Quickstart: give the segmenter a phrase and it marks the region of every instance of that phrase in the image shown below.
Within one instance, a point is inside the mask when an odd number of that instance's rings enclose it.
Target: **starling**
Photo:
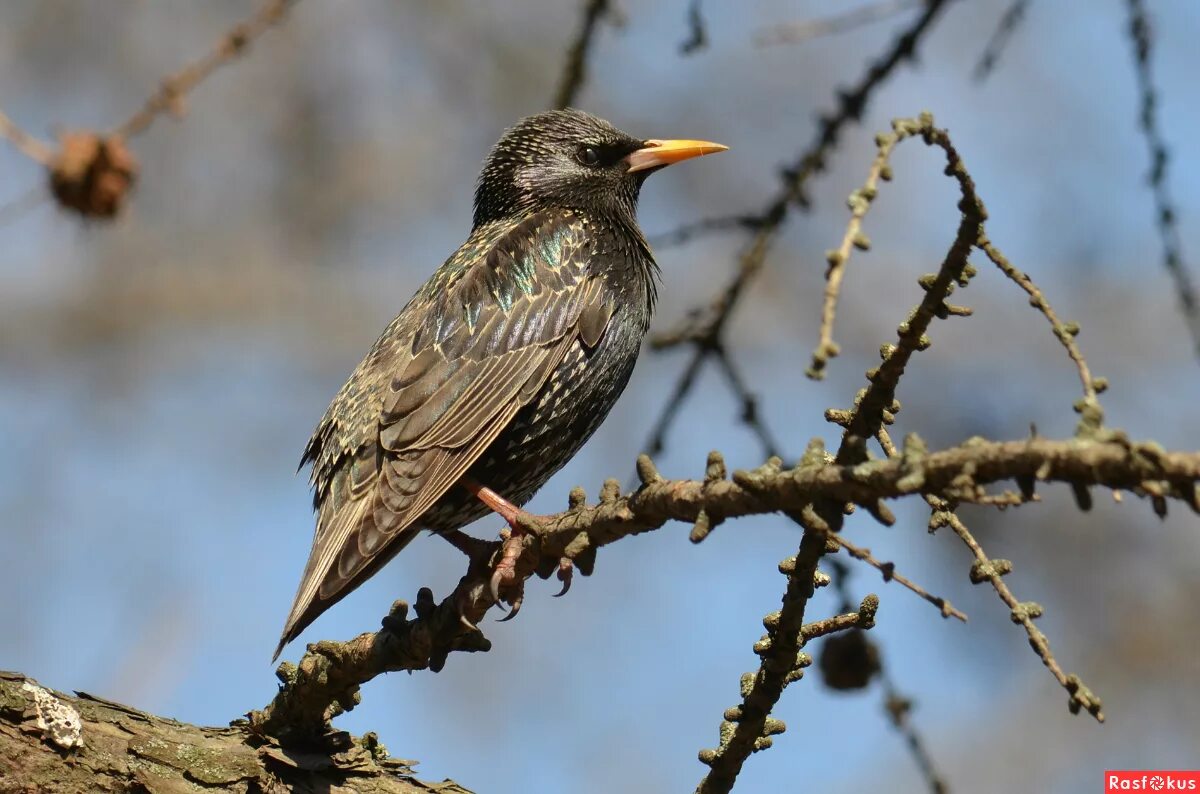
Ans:
[[[275,656],[319,615],[375,573],[424,529],[447,535],[494,510],[514,526],[518,510],[591,436],[628,383],[654,308],[659,270],[634,215],[640,188],[647,174],[672,163],[726,149],[706,141],[638,139],[587,113],[570,109],[529,116],[507,131],[489,154],[477,183],[472,232],[388,326],[330,404],[307,445],[301,464],[310,463],[317,523],[311,553]]]

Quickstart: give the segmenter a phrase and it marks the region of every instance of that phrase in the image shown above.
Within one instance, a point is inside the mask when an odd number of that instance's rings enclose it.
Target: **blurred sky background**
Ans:
[[[81,689],[187,721],[219,725],[269,701],[276,684],[269,658],[309,550],[313,523],[306,477],[293,474],[306,438],[333,394],[396,310],[468,233],[474,180],[485,152],[509,123],[549,105],[581,4],[304,0],[283,24],[190,95],[185,121],[162,120],[132,143],[143,173],[127,213],[112,225],[82,223],[46,202],[0,219],[0,665],[61,689]],[[1112,386],[1104,398],[1110,424],[1171,448],[1200,449],[1199,369],[1160,259],[1123,1],[1035,0],[992,77],[979,85],[969,74],[1008,2],[972,0],[953,4],[922,43],[918,65],[899,68],[809,187],[815,211],[794,216],[730,328],[729,340],[789,458],[816,434],[837,442],[821,411],[847,405],[920,293],[915,279],[939,264],[957,223],[957,193],[938,153],[906,143],[865,225],[875,249],[851,260],[836,332],[843,351],[821,384],[803,378],[817,332],[826,251],[842,239],[846,195],[865,178],[877,129],[927,108],[949,129],[990,211],[990,237],[1039,282],[1062,317],[1082,323],[1081,349]],[[902,504],[891,530],[855,517],[846,535],[970,613],[969,625],[943,621],[926,602],[856,566],[850,589],[882,596],[876,637],[897,687],[917,701],[913,719],[954,791],[1097,791],[1105,768],[1195,768],[1200,740],[1200,525],[1178,508],[1162,523],[1136,498],[1079,514],[1066,488],[1050,488],[1043,504],[1004,513],[962,511],[992,556],[1014,559],[1013,592],[1047,606],[1042,622],[1060,662],[1104,698],[1107,725],[1067,713],[1066,700],[990,588],[968,584],[969,553],[949,532],[928,536],[923,503]],[[758,664],[751,647],[786,584],[774,569],[799,543],[796,526],[768,517],[727,523],[696,548],[681,524],[609,547],[565,599],[549,599],[558,583],[533,580],[519,620],[484,624],[493,652],[452,655],[442,673],[391,674],[364,686],[363,705],[337,722],[355,734],[374,729],[395,756],[418,759],[424,780],[450,776],[478,792],[690,792],[704,772],[695,753],[716,744],[721,711],[738,701],[738,676]],[[643,191],[641,225],[650,235],[707,215],[758,211],[777,188],[777,170],[807,146],[838,85],[850,85],[913,13],[797,46],[755,47],[759,27],[826,15],[844,4],[779,0],[705,1],[710,46],[683,58],[686,2],[620,1],[624,27],[600,29],[578,105],[639,136],[716,139],[732,151],[654,176]],[[256,3],[132,0],[14,0],[0,4],[0,108],[43,138],[63,127],[110,127],[136,109],[162,76],[204,52]],[[916,429],[934,446],[971,437],[1069,436],[1079,382],[1061,347],[1018,289],[980,261],[981,274],[960,297],[978,316],[938,323],[900,388],[899,434]],[[785,693],[776,712],[789,730],[745,765],[738,791],[921,791],[917,767],[884,717],[879,687],[848,695],[826,690],[815,671]],[[1200,265],[1200,105],[1195,100],[1200,7],[1190,0],[1147,0],[1155,30],[1154,67],[1184,250]],[[594,496],[607,475],[625,480],[686,354],[644,355],[628,390],[596,437],[529,505],[534,511],[558,511],[576,483]],[[295,661],[307,642],[373,630],[391,603],[428,584],[440,599],[465,569],[458,551],[425,537],[311,627],[284,655]],[[709,368],[656,462],[667,477],[699,476],[708,449],[721,448],[732,466],[755,467],[763,457],[722,380]],[[730,234],[659,251],[665,281],[656,326],[666,328],[724,283],[742,238]],[[0,204],[20,199],[44,180],[36,165],[0,144]],[[823,591],[810,608],[810,620],[834,613],[837,599]],[[491,538],[501,522],[485,519],[472,529]]]

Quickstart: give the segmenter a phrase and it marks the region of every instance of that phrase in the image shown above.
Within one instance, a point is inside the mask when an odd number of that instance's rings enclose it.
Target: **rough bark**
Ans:
[[[73,696],[51,690],[18,673],[0,672],[0,794],[93,794],[97,792],[138,792],[144,794],[182,794],[186,792],[235,792],[239,794],[286,792],[320,792],[324,794],[421,794],[425,792],[461,794],[467,790],[450,781],[436,784],[414,779],[410,766],[414,762],[391,758],[371,734],[358,740],[345,735],[340,752],[308,753],[283,749],[269,740],[250,734],[244,723],[225,727],[200,727],[162,718],[84,693]]]

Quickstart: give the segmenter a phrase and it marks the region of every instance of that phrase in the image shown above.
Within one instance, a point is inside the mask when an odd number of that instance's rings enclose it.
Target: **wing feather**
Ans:
[[[404,338],[381,339],[356,374],[383,385],[366,391],[375,405],[376,429],[371,439],[329,461],[324,446],[337,440],[324,419],[305,456],[314,462],[314,481],[318,486],[318,521],[310,557],[280,644],[280,649],[322,612],[379,569],[417,535],[419,520],[463,475],[539,390],[573,344],[580,340],[590,348],[599,343],[613,311],[600,278],[589,275],[586,258],[589,250],[582,226],[568,214],[541,213],[516,225],[491,243],[490,253],[479,257],[479,243],[470,241],[434,277],[384,333]],[[358,410],[362,399],[349,383],[337,399],[355,399]],[[326,417],[337,415],[337,400]]]

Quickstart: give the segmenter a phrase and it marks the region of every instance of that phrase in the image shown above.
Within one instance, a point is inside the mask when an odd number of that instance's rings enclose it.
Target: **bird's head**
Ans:
[[[565,207],[603,214],[615,214],[632,219],[641,183],[649,173],[672,163],[727,149],[722,145],[705,141],[640,139],[622,132],[604,120],[575,109],[549,111],[525,118],[508,130],[491,151],[480,174],[475,197],[474,225],[552,207]]]

